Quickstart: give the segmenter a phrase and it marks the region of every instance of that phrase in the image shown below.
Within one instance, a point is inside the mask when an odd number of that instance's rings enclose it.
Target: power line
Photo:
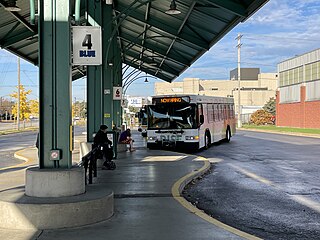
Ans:
[[[289,37],[285,37],[265,35],[253,35],[258,37],[244,37],[245,39],[258,40],[264,39],[267,38],[278,39],[282,41],[285,39],[288,40],[293,40],[306,41],[319,42],[320,40],[318,39],[313,39],[299,38]]]

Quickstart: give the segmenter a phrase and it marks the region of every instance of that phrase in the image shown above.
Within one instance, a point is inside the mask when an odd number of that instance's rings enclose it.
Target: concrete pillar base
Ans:
[[[48,229],[54,229],[76,227],[82,226],[95,223],[106,220],[112,216],[114,212],[114,203],[113,192],[107,188],[103,184],[86,186],[87,190],[85,194],[75,196],[65,197],[46,198],[30,197],[25,195],[24,188],[9,189],[0,193],[0,216],[1,228],[12,229],[37,229],[41,230]]]
[[[70,169],[40,169],[37,167],[31,167],[26,170],[26,178],[25,195],[32,197],[64,197],[77,195],[85,193],[85,177],[84,168],[74,167]]]

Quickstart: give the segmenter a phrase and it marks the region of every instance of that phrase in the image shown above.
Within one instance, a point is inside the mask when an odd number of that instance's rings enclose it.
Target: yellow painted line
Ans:
[[[12,166],[1,168],[0,167],[0,171],[5,170],[11,169],[24,166],[27,166],[31,160],[31,159],[28,158],[23,156],[24,155],[20,155],[22,154],[20,153],[24,151],[28,149],[22,149],[24,150],[20,150],[14,153],[14,157],[19,159],[25,161],[25,162]]]
[[[225,224],[210,216],[205,213],[194,206],[183,197],[180,194],[181,190],[193,179],[194,179],[210,168],[210,162],[206,160],[204,160],[204,166],[202,167],[197,171],[190,173],[183,177],[178,180],[173,186],[171,190],[172,195],[177,202],[178,202],[192,213],[193,213],[204,220],[214,225],[231,233],[250,240],[259,240],[261,239],[255,236],[244,232]],[[200,158],[204,159],[206,158],[202,157]]]
[[[143,162],[164,162],[171,161],[169,162],[174,161],[179,161],[187,157],[185,156],[147,156],[149,157],[145,157],[142,161]]]

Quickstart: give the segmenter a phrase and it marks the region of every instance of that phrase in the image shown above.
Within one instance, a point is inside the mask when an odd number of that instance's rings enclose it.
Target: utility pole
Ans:
[[[17,129],[20,130],[20,59],[18,56],[17,63],[18,81],[18,95],[17,93],[18,97],[17,110]]]
[[[238,47],[238,128],[240,128],[242,127],[241,114],[241,105],[240,101],[241,101],[240,93],[241,83],[240,85],[241,77],[241,70],[240,66],[241,56],[241,48],[242,44],[241,43],[241,39],[243,35],[242,36],[239,32],[238,35],[236,39],[238,40],[237,49]]]

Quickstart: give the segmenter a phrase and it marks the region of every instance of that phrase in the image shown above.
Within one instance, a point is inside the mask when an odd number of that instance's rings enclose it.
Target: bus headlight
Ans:
[[[156,136],[149,136],[148,139],[149,140],[153,141],[158,139],[157,138]]]
[[[199,136],[186,136],[185,139],[188,140],[199,140]]]

